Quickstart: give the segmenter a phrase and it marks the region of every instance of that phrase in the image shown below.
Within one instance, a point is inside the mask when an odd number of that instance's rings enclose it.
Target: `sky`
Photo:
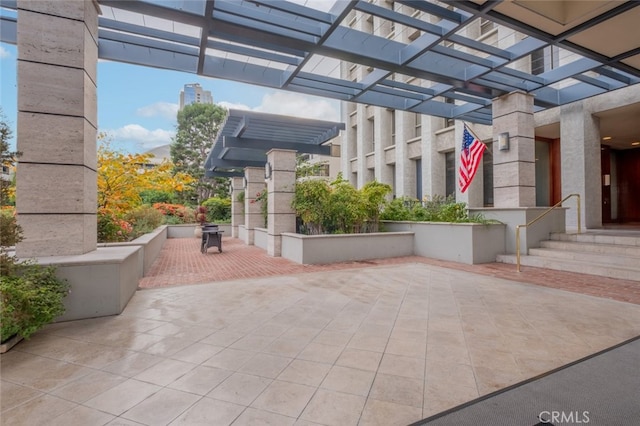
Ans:
[[[98,83],[98,131],[108,133],[112,148],[128,153],[142,153],[159,146],[171,143],[171,139],[175,134],[180,93],[185,84],[199,83],[203,89],[211,92],[215,103],[227,108],[244,109],[268,113],[334,121],[340,121],[340,109],[338,101],[222,80],[203,77],[193,74],[100,60],[97,67]],[[12,44],[0,43],[0,103],[5,116],[14,134],[12,145],[15,149],[15,136],[17,129],[17,86],[16,69],[17,48]]]

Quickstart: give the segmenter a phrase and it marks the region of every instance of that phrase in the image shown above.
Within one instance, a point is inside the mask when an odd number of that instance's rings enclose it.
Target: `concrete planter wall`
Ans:
[[[182,224],[178,225],[168,225],[168,238],[194,238],[194,232],[196,224]],[[220,224],[219,227],[220,230],[224,231],[224,236],[231,236],[231,224]]]
[[[516,251],[516,226],[528,223],[547,211],[549,207],[524,207],[522,208],[476,208],[470,209],[470,214],[482,214],[485,218],[498,220],[506,225],[505,238],[506,238],[504,254],[514,254]],[[521,240],[520,249],[522,254],[527,254],[529,248],[535,247],[539,247],[540,241],[549,239],[550,233],[566,231],[565,219],[567,214],[567,208],[560,207],[554,210],[529,227],[525,228],[521,228]]]
[[[304,235],[292,233],[282,233],[282,257],[301,264],[326,264],[330,263],[407,256],[413,254],[413,232],[387,232],[383,233],[330,235]]]
[[[384,222],[385,228],[391,231],[408,231],[415,234],[413,250],[413,254],[420,256],[469,264],[474,264],[495,262],[497,254],[505,254],[505,238],[506,226],[502,224],[452,223],[428,222]]]
[[[113,315],[120,314],[137,289],[139,280],[142,276],[142,266],[144,262],[142,246],[120,246],[100,247],[96,250],[82,255],[54,256],[38,258],[38,263],[45,265],[51,265],[57,268],[56,274],[69,282],[71,291],[64,300],[66,310],[65,314],[55,320],[65,321]]]
[[[263,228],[254,228],[254,245],[264,250],[267,250],[268,240],[268,233],[267,229]]]
[[[159,254],[168,235],[169,226],[164,225],[159,227],[150,233],[145,234],[134,240],[128,242],[116,243],[106,243],[98,244],[98,247],[111,247],[134,246],[140,247],[140,252],[139,256],[140,270],[141,277],[145,275]]]

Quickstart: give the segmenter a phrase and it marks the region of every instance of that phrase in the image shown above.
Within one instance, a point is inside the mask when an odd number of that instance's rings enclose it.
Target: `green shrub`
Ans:
[[[361,190],[357,190],[339,174],[336,180],[330,183],[322,179],[308,179],[297,182],[292,206],[302,223],[300,232],[307,234],[323,234],[330,233],[339,234],[377,231],[382,207],[386,202],[386,196],[392,190],[389,185],[371,182],[364,186]]]
[[[157,203],[175,203],[178,198],[175,192],[162,191],[158,190],[145,190],[140,192],[140,197],[143,204],[147,204],[151,205]]]
[[[133,234],[133,226],[127,221],[116,216],[115,214],[103,209],[98,209],[97,218],[98,222],[97,227],[97,236],[98,242],[104,243],[107,242],[122,242],[129,241]]]
[[[19,335],[26,338],[65,312],[63,301],[68,292],[68,283],[56,276],[54,267],[46,267],[36,264],[29,263],[17,265],[18,273],[14,275],[0,275],[0,294],[2,309],[0,315],[1,326],[0,331],[0,341],[5,341],[15,335]]]
[[[213,197],[204,201],[202,204],[207,209],[206,218],[207,222],[229,222],[231,219],[231,198],[223,198]]]
[[[164,216],[160,211],[149,206],[144,206],[132,211],[125,215],[125,220],[129,222],[133,227],[131,238],[136,238],[147,233],[151,232],[164,223]]]

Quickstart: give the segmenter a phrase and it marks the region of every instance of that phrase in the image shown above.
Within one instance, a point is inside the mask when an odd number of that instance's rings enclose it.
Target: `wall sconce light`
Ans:
[[[604,174],[603,177],[603,186],[610,186],[611,184],[611,175],[609,174]]]
[[[244,189],[248,188],[247,187],[247,180],[245,176],[243,176],[242,187]]]
[[[500,133],[498,136],[498,146],[500,151],[508,151],[509,149],[509,134],[510,133],[506,132],[504,133]]]
[[[265,163],[265,179],[267,180],[271,178],[272,174],[272,167],[269,161],[268,163]]]

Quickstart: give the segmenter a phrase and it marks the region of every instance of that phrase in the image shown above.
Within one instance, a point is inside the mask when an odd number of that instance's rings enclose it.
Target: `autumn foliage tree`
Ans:
[[[105,141],[104,135],[99,135],[100,142],[98,149],[98,208],[114,213],[119,214],[133,210],[142,204],[141,193],[146,190],[173,191],[183,191],[187,185],[191,184],[193,180],[189,175],[179,172],[174,174],[173,165],[170,161],[165,161],[158,165],[148,166],[152,157],[150,154],[135,154],[125,153],[112,149],[108,141]]]

